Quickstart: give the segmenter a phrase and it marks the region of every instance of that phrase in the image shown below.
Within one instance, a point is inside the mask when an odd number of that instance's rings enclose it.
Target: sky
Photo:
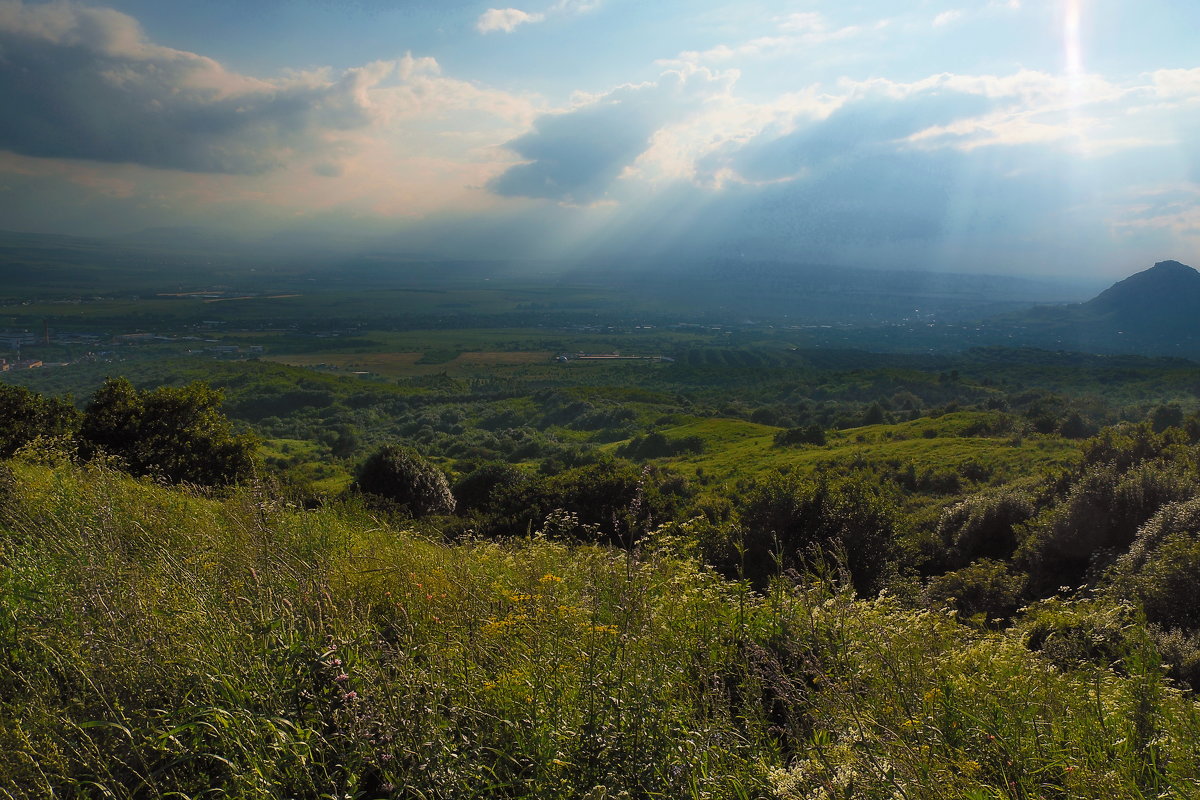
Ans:
[[[1116,277],[1170,258],[1200,266],[1200,64],[1195,50],[1200,4],[1185,0],[816,0],[801,2],[682,0],[512,0],[517,6],[460,0],[117,0],[97,4],[0,0],[0,229],[81,235],[121,235],[174,227],[227,241],[319,242],[346,248],[386,247],[429,257],[679,264],[713,258],[1097,278]]]

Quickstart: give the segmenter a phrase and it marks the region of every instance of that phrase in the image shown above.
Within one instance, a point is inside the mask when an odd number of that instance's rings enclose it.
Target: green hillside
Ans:
[[[828,576],[778,582],[762,596],[719,578],[689,557],[675,525],[655,532],[631,553],[537,537],[498,543],[439,544],[347,505],[304,512],[251,485],[220,499],[131,479],[102,467],[47,466],[14,462],[0,497],[0,792],[7,798],[82,797],[526,798],[569,797],[809,798],[1189,797],[1200,791],[1199,718],[1194,702],[1166,684],[1143,629],[1122,611],[1050,600],[1004,632],[963,626],[950,614],[906,608],[894,599],[858,600]],[[1074,660],[1060,651],[1030,649],[1048,619],[1112,627],[1111,660]]]
[[[1079,455],[1076,444],[1058,437],[1017,437],[1005,432],[1003,416],[993,412],[957,412],[934,418],[925,418],[897,424],[864,426],[831,433],[825,446],[777,446],[774,440],[779,428],[743,421],[717,418],[700,420],[662,431],[669,439],[698,436],[707,444],[702,453],[665,459],[666,463],[723,478],[750,476],[780,468],[809,472],[832,469],[854,462],[908,465],[921,469],[961,470],[966,465],[987,464],[989,475],[999,482],[1025,475],[1056,470],[1069,466]]]

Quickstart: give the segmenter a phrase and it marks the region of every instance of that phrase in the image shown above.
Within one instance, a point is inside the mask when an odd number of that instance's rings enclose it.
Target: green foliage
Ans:
[[[1118,471],[1123,471],[1135,465],[1162,457],[1170,448],[1174,441],[1170,437],[1157,434],[1148,425],[1124,423],[1103,429],[1099,434],[1084,445],[1082,466],[1087,467],[1097,465],[1110,464]]]
[[[686,454],[696,454],[705,451],[705,442],[701,437],[693,435],[676,438],[669,438],[659,431],[634,438],[617,448],[616,453],[619,457],[641,460],[670,457]]]
[[[1196,590],[1196,581],[1200,571],[1200,499],[1164,505],[1139,531],[1136,539],[1128,552],[1117,561],[1112,570],[1110,592],[1139,602],[1148,620],[1169,629],[1183,629],[1190,632],[1200,632],[1200,594]]]
[[[740,562],[718,564],[728,573],[735,571],[760,586],[780,571],[800,567],[813,552],[841,553],[856,588],[863,594],[873,594],[880,589],[889,563],[896,554],[896,513],[893,501],[878,486],[862,480],[849,479],[837,481],[815,480],[790,474],[776,473],[753,484],[739,499],[739,516],[742,532],[735,545]]]
[[[1182,426],[1184,419],[1184,412],[1178,404],[1166,404],[1155,407],[1148,420],[1152,430],[1156,433],[1162,433],[1169,428]]]
[[[806,444],[824,446],[827,442],[825,431],[818,425],[814,424],[808,426],[791,428],[778,432],[774,438],[774,443],[778,446],[784,446]]]
[[[1084,439],[1094,435],[1097,432],[1094,426],[1090,424],[1077,412],[1073,412],[1058,425],[1058,433],[1063,437],[1069,439]]]
[[[381,499],[415,517],[437,514],[449,514],[455,510],[455,500],[445,475],[441,470],[412,449],[396,445],[385,445],[373,453],[359,469],[352,490]]]
[[[922,597],[925,604],[937,607],[951,607],[957,610],[961,619],[981,617],[984,623],[990,619],[1011,617],[1016,611],[1028,576],[1011,572],[1007,564],[984,558],[961,569],[931,578],[925,587]]]
[[[1110,464],[1088,468],[1070,488],[1063,500],[1030,522],[1027,533],[1018,550],[1018,560],[1027,566],[1034,579],[1035,591],[1046,592],[1060,585],[1075,585],[1091,572],[1093,576],[1110,563],[1133,542],[1137,530],[1165,504],[1193,497],[1196,490],[1195,478],[1177,466],[1154,463],[1142,463],[1123,471]]]
[[[954,564],[965,564],[980,558],[1008,559],[1016,548],[1015,527],[1033,516],[1035,507],[1024,493],[1012,490],[997,490],[974,495],[944,510],[938,522],[938,535]]]
[[[497,462],[490,462],[477,467],[454,483],[452,490],[459,512],[480,511],[495,511],[498,497],[504,494],[511,494],[530,479],[525,472],[509,464]]]
[[[9,458],[27,443],[39,437],[55,437],[73,434],[79,423],[79,414],[69,401],[52,397],[44,397],[25,388],[0,383],[0,458]]]
[[[1083,665],[1111,666],[1120,662],[1133,646],[1132,638],[1138,635],[1139,618],[1136,608],[1128,602],[1111,603],[1092,600],[1073,601],[1051,598],[1032,606],[1016,628],[1029,648],[1042,653],[1049,661],[1064,669],[1078,668]]]
[[[0,526],[4,525],[17,505],[17,480],[10,466],[4,462],[0,462]]]
[[[125,378],[109,379],[93,396],[85,412],[79,434],[81,455],[89,459],[101,453],[118,459],[123,466],[135,475],[152,475],[174,482],[186,482],[204,485],[225,485],[245,480],[253,474],[255,441],[252,436],[234,434],[231,423],[220,413],[222,394],[201,383],[194,383],[180,388],[164,387],[148,391],[137,391]]]
[[[875,425],[882,424],[888,421],[888,416],[886,411],[879,402],[875,402],[865,411],[860,425]]]

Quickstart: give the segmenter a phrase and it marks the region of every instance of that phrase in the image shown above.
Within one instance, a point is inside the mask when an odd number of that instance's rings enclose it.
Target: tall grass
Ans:
[[[1112,667],[1057,668],[1025,648],[1018,635],[977,632],[942,614],[912,611],[887,598],[857,601],[831,577],[780,581],[764,596],[720,580],[688,558],[686,527],[655,533],[633,554],[538,539],[444,545],[393,527],[352,506],[307,511],[282,505],[260,486],[217,499],[137,481],[104,469],[17,463],[15,486],[0,490],[0,797],[233,798],[526,798],[1191,797],[1200,793],[1199,720],[1193,703],[1166,685],[1149,644]]]

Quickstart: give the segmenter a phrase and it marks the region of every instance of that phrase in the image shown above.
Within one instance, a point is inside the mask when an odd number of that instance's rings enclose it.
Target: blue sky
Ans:
[[[0,2],[0,228],[82,234],[125,233],[153,227],[193,226],[246,238],[304,236],[447,257],[665,259],[735,258],[1095,277],[1118,276],[1167,257],[1194,263],[1200,237],[1200,60],[1193,54],[1200,4],[1166,0],[974,0],[756,2],[592,0],[516,0],[516,5],[447,0],[331,0]]]

